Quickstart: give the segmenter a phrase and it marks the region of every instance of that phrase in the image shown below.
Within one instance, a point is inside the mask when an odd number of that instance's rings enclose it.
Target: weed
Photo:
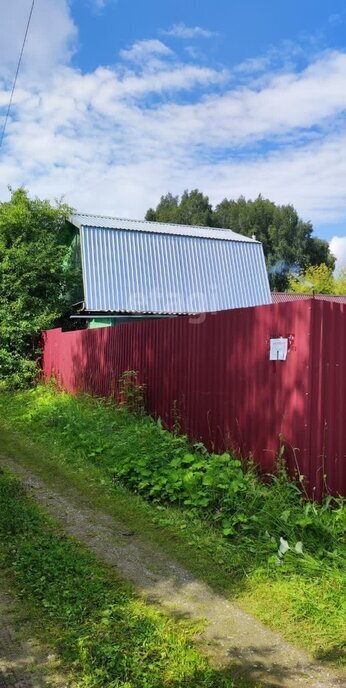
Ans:
[[[127,370],[120,376],[119,383],[119,401],[120,407],[124,407],[129,411],[135,414],[142,414],[144,411],[144,385],[138,383],[138,371],[131,370]]]
[[[151,503],[153,508],[148,516],[161,529],[172,534],[165,540],[181,543],[180,556],[188,565],[198,567],[199,575],[228,579],[244,604],[253,608],[262,619],[268,620],[267,604],[271,610],[270,624],[292,638],[299,638],[317,653],[324,653],[338,659],[343,635],[342,611],[345,558],[344,536],[346,515],[344,501],[330,496],[321,504],[306,500],[298,484],[287,478],[281,455],[279,471],[264,484],[259,478],[255,467],[250,463],[246,468],[237,458],[227,454],[208,454],[202,446],[189,447],[186,438],[172,435],[147,416],[130,414],[126,407],[118,408],[109,402],[37,388],[17,395],[0,394],[2,421],[34,440],[36,444],[56,452],[56,460],[76,472],[102,484],[102,489],[116,491],[118,498],[129,504],[130,500],[122,491],[125,486]],[[273,613],[267,590],[277,601],[277,614]]]

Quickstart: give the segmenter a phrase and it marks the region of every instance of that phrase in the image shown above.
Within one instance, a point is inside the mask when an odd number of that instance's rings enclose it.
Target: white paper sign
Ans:
[[[270,360],[278,360],[285,361],[287,357],[288,347],[288,338],[274,338],[270,340]]]

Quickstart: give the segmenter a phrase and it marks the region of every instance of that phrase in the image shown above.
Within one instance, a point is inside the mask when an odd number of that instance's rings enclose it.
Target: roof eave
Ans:
[[[223,241],[231,241],[240,243],[261,244],[258,240],[239,234],[228,228],[200,226],[198,225],[186,225],[182,224],[120,218],[116,217],[104,216],[88,215],[84,213],[73,213],[68,219],[70,223],[79,230],[86,228],[114,231],[146,232],[155,234],[189,236],[194,238],[211,239]],[[224,232],[224,236],[219,235]],[[119,222],[119,226],[115,225]],[[207,231],[208,235],[204,235]]]

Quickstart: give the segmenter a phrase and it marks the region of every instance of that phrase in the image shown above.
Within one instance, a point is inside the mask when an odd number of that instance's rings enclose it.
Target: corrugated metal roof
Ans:
[[[319,294],[311,295],[313,294],[299,293],[272,292],[272,299],[273,303],[291,302],[296,301],[309,299],[313,298],[319,300],[341,303],[346,304],[346,295]]]
[[[223,229],[189,225],[172,224],[137,220],[132,220],[112,217],[91,215],[87,214],[73,214],[70,218],[71,223],[80,229],[83,227],[92,227],[154,233],[217,239],[228,241],[236,241],[254,243],[260,243],[255,240],[227,229]]]
[[[253,241],[220,240],[214,237],[213,230],[208,229],[208,237],[173,232],[167,233],[139,230],[131,224],[131,231],[123,228],[109,228],[81,225],[80,229],[83,272],[85,310],[92,312],[178,314],[209,312],[271,303],[271,298],[263,251],[261,243]]]

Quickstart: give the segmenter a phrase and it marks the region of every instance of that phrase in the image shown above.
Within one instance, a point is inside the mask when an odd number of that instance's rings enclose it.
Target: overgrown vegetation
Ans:
[[[40,354],[39,341],[42,331],[62,322],[71,303],[75,300],[81,278],[80,271],[75,269],[70,259],[72,251],[70,238],[66,234],[66,219],[71,209],[63,203],[52,204],[38,199],[30,199],[25,190],[21,188],[11,192],[11,200],[0,204],[0,385],[15,388],[24,386],[33,380],[37,372],[37,362]]]
[[[135,414],[144,413],[144,385],[138,383],[138,372],[133,370],[128,370],[123,372],[119,380],[119,403],[122,408]]]
[[[327,294],[342,295],[346,294],[346,270],[341,270],[334,276],[332,269],[324,264],[316,266],[311,266],[299,274],[291,274],[289,278],[289,291],[294,293],[319,294]]]
[[[180,538],[183,545],[177,554],[198,569],[199,574],[227,579],[244,604],[276,628],[310,646],[318,656],[340,661],[344,639],[345,533],[345,506],[342,500],[329,497],[321,505],[305,500],[298,486],[288,479],[282,466],[266,485],[259,479],[253,466],[244,467],[240,461],[227,454],[209,456],[201,446],[190,449],[185,438],[172,435],[144,414],[132,415],[124,406],[116,407],[110,402],[83,397],[75,398],[54,389],[39,388],[16,395],[0,394],[2,423],[56,452],[57,471],[59,462],[83,475],[91,474],[103,490],[120,495],[124,485],[153,504],[150,513],[153,522],[174,532],[174,541]]]
[[[0,470],[0,536],[2,544],[0,564],[6,567],[18,593],[31,610],[39,633],[44,635],[56,648],[64,662],[73,672],[73,686],[83,688],[156,688],[160,686],[174,688],[231,688],[235,684],[225,673],[212,670],[204,658],[192,647],[192,638],[197,629],[190,624],[172,621],[136,597],[127,585],[118,580],[89,553],[61,533],[58,529],[25,494],[19,482]]]

